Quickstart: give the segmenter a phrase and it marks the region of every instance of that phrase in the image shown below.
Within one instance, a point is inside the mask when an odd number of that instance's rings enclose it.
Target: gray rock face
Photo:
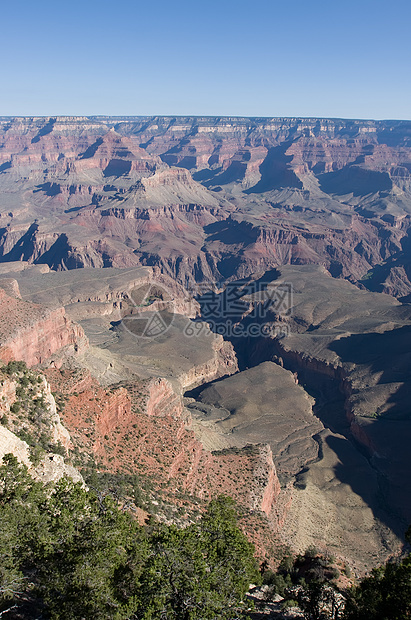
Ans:
[[[0,426],[0,462],[5,455],[11,453],[17,458],[19,462],[27,466],[30,474],[36,479],[44,483],[55,482],[64,476],[70,477],[75,482],[85,483],[80,473],[72,466],[65,463],[63,457],[59,455],[49,453],[44,456],[38,465],[34,466],[30,459],[30,449],[29,445],[3,426]]]
[[[18,438],[15,434],[10,431],[3,426],[0,426],[0,459],[2,459],[6,454],[11,453],[23,464],[29,467],[31,467],[29,447],[27,443]]]
[[[65,463],[63,456],[48,453],[34,470],[34,477],[43,483],[56,482],[61,478],[65,476],[70,478],[75,482],[81,482],[84,486],[84,481],[80,473],[72,466]]]

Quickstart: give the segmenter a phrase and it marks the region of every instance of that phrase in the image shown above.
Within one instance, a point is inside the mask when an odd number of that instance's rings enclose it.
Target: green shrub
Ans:
[[[37,442],[35,440],[32,434],[25,428],[23,428],[16,432],[16,434],[21,440],[26,442],[29,446],[35,446]]]
[[[315,558],[319,553],[319,549],[313,545],[310,545],[306,550],[304,554],[305,557],[311,559]]]
[[[15,401],[10,407],[11,414],[12,413],[16,414],[20,411],[21,407],[21,403],[17,401]]]
[[[28,372],[27,371],[27,366],[25,362],[23,361],[10,361],[7,365],[2,367],[1,370],[5,373],[9,375]]]
[[[66,448],[62,445],[60,441],[58,441],[57,444],[49,443],[48,448],[49,451],[56,454],[66,457],[67,456],[67,452]]]
[[[30,449],[30,457],[29,455],[30,460],[35,467],[38,465],[44,456],[45,455],[45,451],[38,445],[34,446],[31,446]]]

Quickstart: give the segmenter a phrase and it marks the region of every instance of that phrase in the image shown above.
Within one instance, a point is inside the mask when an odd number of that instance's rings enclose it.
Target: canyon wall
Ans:
[[[45,264],[54,268],[155,266],[182,284],[225,281],[286,264],[322,264],[333,276],[346,278],[368,288],[406,298],[410,294],[411,148],[409,121],[354,121],[334,119],[264,119],[188,117],[64,118],[0,119],[0,259]]]
[[[87,346],[87,340],[81,327],[73,323],[66,317],[64,308],[58,308],[53,310],[15,298],[10,297],[0,288],[0,358],[6,363],[12,360],[24,360],[28,366],[32,366],[43,363],[56,353],[60,352],[64,348],[70,348],[73,353]]]

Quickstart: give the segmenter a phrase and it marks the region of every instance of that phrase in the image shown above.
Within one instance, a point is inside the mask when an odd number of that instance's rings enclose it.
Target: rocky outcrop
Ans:
[[[32,475],[36,479],[45,484],[56,482],[63,477],[70,477],[75,483],[79,482],[84,485],[84,481],[78,470],[72,466],[66,463],[61,455],[53,454],[47,454],[35,468]]]
[[[2,374],[0,384],[0,411],[3,415],[7,415],[10,411],[10,407],[16,400],[16,393],[17,381],[11,378],[6,376]]]
[[[193,388],[204,383],[211,381],[223,376],[232,374],[238,371],[238,363],[234,349],[231,343],[224,340],[222,336],[217,335],[212,343],[212,349],[214,354],[212,359],[200,365],[193,366],[189,371],[179,376],[179,380],[183,389]]]
[[[254,508],[263,511],[269,517],[276,504],[281,491],[280,484],[277,475],[270,446],[264,445],[258,447],[260,459],[254,470],[254,486],[250,491],[250,503],[254,504]]]
[[[120,388],[106,393],[105,397],[101,400],[98,414],[96,417],[96,422],[102,434],[105,434],[109,432],[115,427],[122,424],[123,420],[128,419],[131,413],[131,400],[127,391],[125,388]]]
[[[15,298],[21,298],[21,294],[19,288],[17,280],[13,278],[0,278],[0,288],[8,295]]]
[[[13,454],[20,462],[27,466],[30,474],[36,479],[46,484],[57,481],[65,475],[75,482],[85,483],[78,470],[65,462],[62,455],[53,453],[64,449],[68,453],[73,447],[68,430],[62,425],[54,396],[44,375],[28,369],[25,364],[20,361],[2,368],[0,372],[0,412],[1,416],[0,435],[0,463],[5,454]]]
[[[28,366],[32,366],[43,363],[64,347],[70,347],[73,353],[86,346],[87,342],[81,327],[71,322],[66,316],[63,308],[52,310],[9,296],[0,288],[0,358],[6,363],[12,360],[24,360]]]
[[[0,426],[0,464],[5,454],[11,454],[16,457],[19,462],[27,466],[29,472],[35,479],[40,481],[45,484],[52,482],[56,482],[61,478],[66,476],[70,478],[75,482],[80,482],[84,484],[83,478],[76,468],[66,463],[61,455],[47,453],[35,467],[31,460],[31,454],[29,445],[20,439],[13,433],[3,426]]]
[[[2,459],[6,454],[11,453],[17,458],[19,462],[31,468],[30,453],[28,444],[20,439],[13,433],[3,426],[0,426],[0,459]]]
[[[60,444],[67,450],[73,448],[68,430],[62,425],[57,409],[56,403],[49,384],[43,375],[39,375],[37,382],[37,391],[33,389],[32,397],[33,399],[42,398],[44,402],[44,406],[47,412],[47,422],[51,439],[54,444]]]
[[[183,416],[184,409],[181,397],[175,393],[170,382],[162,378],[150,380],[147,386],[147,393],[146,412],[148,416],[153,416],[160,417],[169,416],[175,419],[183,419],[187,416]]]
[[[34,431],[34,435],[38,433],[46,433],[51,443],[55,445],[61,444],[67,451],[72,448],[69,432],[62,424],[57,408],[56,402],[45,376],[41,374],[21,371],[17,371],[10,375],[5,372],[0,372],[0,412],[4,417],[5,422],[15,432],[22,428],[26,431]],[[41,408],[41,429],[38,428],[37,417],[33,416],[30,410],[38,404]],[[13,410],[14,404],[18,405],[17,409]]]

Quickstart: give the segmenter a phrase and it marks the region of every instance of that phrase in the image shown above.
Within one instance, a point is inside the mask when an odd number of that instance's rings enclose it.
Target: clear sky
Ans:
[[[3,0],[0,12],[0,115],[202,115],[340,117],[346,118],[411,119],[411,0],[297,0],[288,3],[282,0],[209,0],[205,2],[181,0],[68,0]]]

